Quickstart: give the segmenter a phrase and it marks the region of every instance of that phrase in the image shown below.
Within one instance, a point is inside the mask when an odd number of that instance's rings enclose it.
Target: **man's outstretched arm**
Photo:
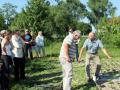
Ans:
[[[83,46],[80,50],[79,58],[78,59],[79,64],[80,63],[82,55],[84,51],[84,47]]]
[[[108,53],[106,49],[104,48],[102,48],[102,52],[110,59],[112,58]]]

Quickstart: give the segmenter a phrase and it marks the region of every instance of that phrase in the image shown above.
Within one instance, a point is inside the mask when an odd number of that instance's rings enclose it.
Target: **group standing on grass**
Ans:
[[[6,30],[2,30],[0,34],[1,34],[0,39],[0,44],[1,42],[0,49],[0,86],[0,90],[9,90],[9,82],[10,74],[12,66],[14,66],[14,73],[15,81],[18,81],[22,79],[26,79],[25,72],[25,62],[28,58],[28,55],[30,55],[30,59],[33,59],[33,55],[32,50],[34,49],[36,53],[37,57],[43,57],[45,56],[44,43],[44,37],[42,31],[39,31],[37,36],[35,37],[34,38],[34,34],[30,32],[30,31],[26,29],[24,35],[21,35],[19,31],[17,30],[13,32],[10,32]],[[78,63],[80,63],[82,58],[82,55],[85,48],[86,50],[86,62],[85,66],[86,76],[88,83],[89,83],[94,80],[94,81],[100,78],[100,74],[101,66],[100,60],[98,52],[99,48],[101,48],[101,49],[106,56],[110,59],[111,57],[108,53],[106,49],[104,47],[101,41],[96,36],[95,32],[91,32],[88,34],[88,38],[85,41],[81,49],[80,50],[80,55],[78,52],[78,44],[80,40],[81,36],[81,34],[80,30],[76,30],[75,28],[70,28],[69,33],[64,39],[61,48],[59,58],[62,67],[63,77],[63,90],[71,90],[71,85],[73,74],[73,68],[72,63],[76,54],[76,59]],[[90,73],[90,66],[92,61],[94,61],[96,65],[96,69],[93,79]],[[2,61],[3,64],[1,64]]]
[[[33,38],[29,30],[25,30],[25,34],[22,36],[18,30],[17,30],[13,32],[8,31],[6,30],[2,30],[0,34],[1,34],[0,39],[0,45],[1,43],[0,52],[1,52],[0,55],[0,90],[9,90],[9,82],[11,70],[12,66],[14,70],[14,77],[15,81],[20,81],[18,80],[26,79],[25,74],[25,62],[28,58],[28,52],[30,55],[30,59],[33,59],[32,51],[32,47],[34,46],[36,50],[36,53],[40,55],[39,56],[43,56],[45,55],[44,48],[44,36],[42,35],[42,31],[40,31],[38,32],[38,36],[36,37],[34,41],[33,42]],[[42,55],[41,54],[42,52]]]
[[[93,80],[96,81],[98,79],[100,79],[100,73],[101,65],[99,56],[98,51],[100,47],[101,49],[106,56],[110,59],[111,57],[107,52],[102,43],[101,40],[99,40],[96,36],[95,32],[91,32],[88,34],[88,38],[85,41],[82,48],[81,47],[79,56],[75,59],[78,59],[78,63],[82,62],[81,61],[82,55],[85,48],[86,50],[86,62],[85,66],[86,74],[86,78],[88,83],[92,82]],[[71,90],[71,85],[73,74],[73,70],[72,72],[73,68],[72,64],[75,54],[79,54],[78,53],[78,52],[76,53],[76,52],[78,48],[77,46],[76,48],[76,44],[81,37],[81,32],[78,30],[74,30],[70,29],[71,32],[72,30],[72,34],[70,31],[70,34],[66,36],[64,40],[63,41],[60,52],[59,59],[62,67],[63,77],[63,90]],[[96,70],[94,75],[92,79],[92,77],[90,73],[90,66],[92,61],[94,61],[95,62]]]

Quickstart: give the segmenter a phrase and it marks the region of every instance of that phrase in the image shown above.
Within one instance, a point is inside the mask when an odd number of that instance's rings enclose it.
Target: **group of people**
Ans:
[[[101,66],[100,59],[98,53],[99,48],[101,48],[104,54],[110,59],[111,57],[108,53],[106,49],[104,47],[101,41],[102,40],[99,40],[96,36],[95,32],[92,32],[92,31],[88,34],[88,38],[85,41],[81,49],[80,48],[80,53],[76,59],[78,59],[78,63],[82,62],[81,61],[81,60],[83,53],[84,49],[86,49],[86,58],[85,56],[86,60],[85,67],[87,82],[89,83],[96,80],[100,78],[100,72]],[[80,40],[81,36],[81,32],[78,30],[72,31],[74,30],[70,29],[70,33],[67,35],[63,41],[60,52],[59,59],[62,67],[63,77],[63,90],[71,90],[71,85],[73,74],[73,70],[72,72],[73,67],[72,64],[75,54],[77,54],[78,53],[76,45],[76,43]],[[91,76],[90,71],[90,66],[92,61],[95,61],[95,65],[97,67],[95,67],[96,69],[94,74],[93,77]]]
[[[32,49],[36,50],[35,51],[37,56],[40,57],[45,55],[44,48],[44,37],[42,33],[42,31],[39,31],[37,36],[35,37],[37,38],[33,38],[33,34],[32,36],[29,30],[25,30],[25,34],[23,35],[22,36],[18,30],[11,32],[6,30],[2,30],[0,34],[1,34],[0,41],[1,42],[0,49],[1,49],[0,52],[0,62],[3,62],[2,66],[1,63],[0,66],[0,89],[3,90],[9,90],[9,86],[10,68],[12,66],[14,66],[14,73],[15,81],[19,81],[21,79],[26,79],[25,74],[25,62],[27,58],[28,60],[28,51],[30,55],[31,60],[32,58],[33,60]],[[94,79],[91,77],[90,70],[90,65],[93,60],[95,61],[96,65],[96,70],[94,76],[94,78],[99,79],[100,75],[99,75],[101,67],[100,59],[98,53],[99,48],[101,48],[104,54],[110,59],[111,57],[106,50],[103,45],[101,41],[97,38],[95,33],[94,32],[90,32],[88,35],[88,37],[85,41],[81,49],[80,50],[80,54],[78,54],[78,44],[80,41],[81,36],[81,32],[78,30],[73,30],[72,27],[69,31],[69,33],[65,38],[63,41],[60,52],[59,59],[62,67],[63,75],[63,90],[71,90],[71,85],[73,74],[72,68],[73,70],[72,62],[74,58],[74,57],[76,53],[76,58],[78,63],[80,63],[84,49],[86,49],[86,65],[85,63],[86,77],[88,82],[90,82]],[[8,83],[3,83],[6,82]],[[42,55],[41,53],[42,51]]]
[[[0,63],[3,63],[1,64],[0,65],[0,90],[9,90],[9,82],[11,69],[13,66],[14,72],[14,77],[15,81],[18,81],[22,79],[26,79],[25,74],[25,62],[28,58],[28,51],[30,55],[31,60],[32,58],[33,60],[32,49],[34,46],[37,56],[39,56],[40,58],[41,54],[41,50],[44,54],[44,36],[42,35],[42,31],[39,31],[37,37],[34,39],[29,30],[25,30],[25,34],[23,35],[20,34],[20,31],[17,30],[13,32],[11,32],[7,30],[2,30],[0,34],[1,34],[0,41],[1,41],[0,44],[1,42],[0,49]],[[43,53],[42,56],[44,55]]]

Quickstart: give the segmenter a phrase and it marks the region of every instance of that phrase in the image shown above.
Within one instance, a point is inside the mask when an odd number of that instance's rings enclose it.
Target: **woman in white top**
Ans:
[[[14,65],[14,69],[15,81],[19,81],[19,79],[25,79],[25,61],[23,49],[24,45],[24,42],[21,37],[19,31],[15,31],[14,35],[12,35],[12,39],[11,39],[13,46],[13,51],[12,49],[13,53],[14,59],[13,57]]]
[[[42,35],[42,31],[40,31],[39,30],[38,35],[36,38],[36,45],[39,58],[40,57],[45,55],[44,44],[44,36]]]
[[[6,82],[4,86],[3,85],[4,89],[4,90],[8,90],[9,88],[9,81],[10,67],[10,63],[12,66],[12,46],[10,41],[11,37],[11,33],[10,32],[6,32],[4,35],[4,37],[1,43],[1,46],[2,54],[1,58],[3,62],[4,67],[4,71],[6,79],[4,79],[4,82]]]

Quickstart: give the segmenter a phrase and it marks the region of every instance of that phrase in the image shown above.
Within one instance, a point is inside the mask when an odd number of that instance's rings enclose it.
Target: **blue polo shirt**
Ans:
[[[97,54],[98,53],[98,49],[101,48],[103,48],[103,46],[102,42],[98,39],[96,39],[92,41],[90,39],[86,39],[84,43],[83,48],[86,48],[87,52],[91,54]]]

